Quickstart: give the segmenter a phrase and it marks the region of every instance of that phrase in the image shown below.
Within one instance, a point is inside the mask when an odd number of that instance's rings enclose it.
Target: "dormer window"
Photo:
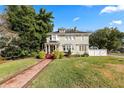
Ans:
[[[50,36],[50,40],[52,40],[52,36]]]
[[[57,35],[51,35],[50,38],[51,41],[57,41],[58,39]]]

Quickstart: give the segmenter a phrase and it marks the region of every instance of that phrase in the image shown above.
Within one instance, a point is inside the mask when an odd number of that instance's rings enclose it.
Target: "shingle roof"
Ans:
[[[75,27],[71,29],[59,28],[58,31],[48,33],[48,35],[54,34],[61,35],[90,35],[92,33],[88,31],[87,32],[85,31],[80,31],[75,28],[77,27]]]
[[[78,31],[66,31],[63,33],[88,33],[90,32]],[[56,32],[52,32],[55,33],[62,33],[58,31],[54,31]]]
[[[66,29],[64,33],[92,33],[88,31],[89,32],[84,31],[86,32],[77,30],[70,29]],[[54,31],[56,32],[51,32],[54,33],[62,33],[58,31]]]

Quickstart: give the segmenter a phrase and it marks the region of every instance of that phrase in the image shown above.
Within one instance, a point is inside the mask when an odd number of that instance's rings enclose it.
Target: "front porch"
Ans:
[[[45,52],[50,54],[51,53],[55,50],[57,50],[59,46],[59,43],[45,43],[44,47],[45,45]]]

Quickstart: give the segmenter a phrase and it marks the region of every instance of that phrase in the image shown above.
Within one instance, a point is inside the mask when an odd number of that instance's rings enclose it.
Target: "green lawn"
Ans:
[[[68,88],[73,87],[71,88],[86,87],[124,87],[124,59],[120,58],[108,57],[79,57],[75,58],[71,58],[57,59],[50,63],[39,75],[36,79],[32,81],[32,84],[28,87],[33,87],[37,88],[41,87],[49,87],[54,88],[52,87],[59,88]]]
[[[18,60],[10,61],[5,62],[7,63],[0,64],[0,81],[1,81],[15,74],[16,73],[17,73],[27,68],[28,67],[33,65],[37,63],[36,60],[37,59],[31,58],[27,58]]]
[[[111,53],[111,55],[120,56],[124,56],[124,53]]]

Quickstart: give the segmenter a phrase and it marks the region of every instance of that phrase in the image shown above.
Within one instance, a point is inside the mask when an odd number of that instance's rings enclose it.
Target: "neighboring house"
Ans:
[[[46,53],[50,53],[54,51],[55,50],[63,51],[64,52],[68,52],[69,48],[71,50],[72,54],[81,54],[88,53],[89,51],[89,35],[92,33],[88,32],[84,32],[76,30],[76,28],[72,29],[67,29],[61,28],[63,29],[58,29],[58,31],[49,33],[48,34],[47,40],[45,44],[45,51]]]

